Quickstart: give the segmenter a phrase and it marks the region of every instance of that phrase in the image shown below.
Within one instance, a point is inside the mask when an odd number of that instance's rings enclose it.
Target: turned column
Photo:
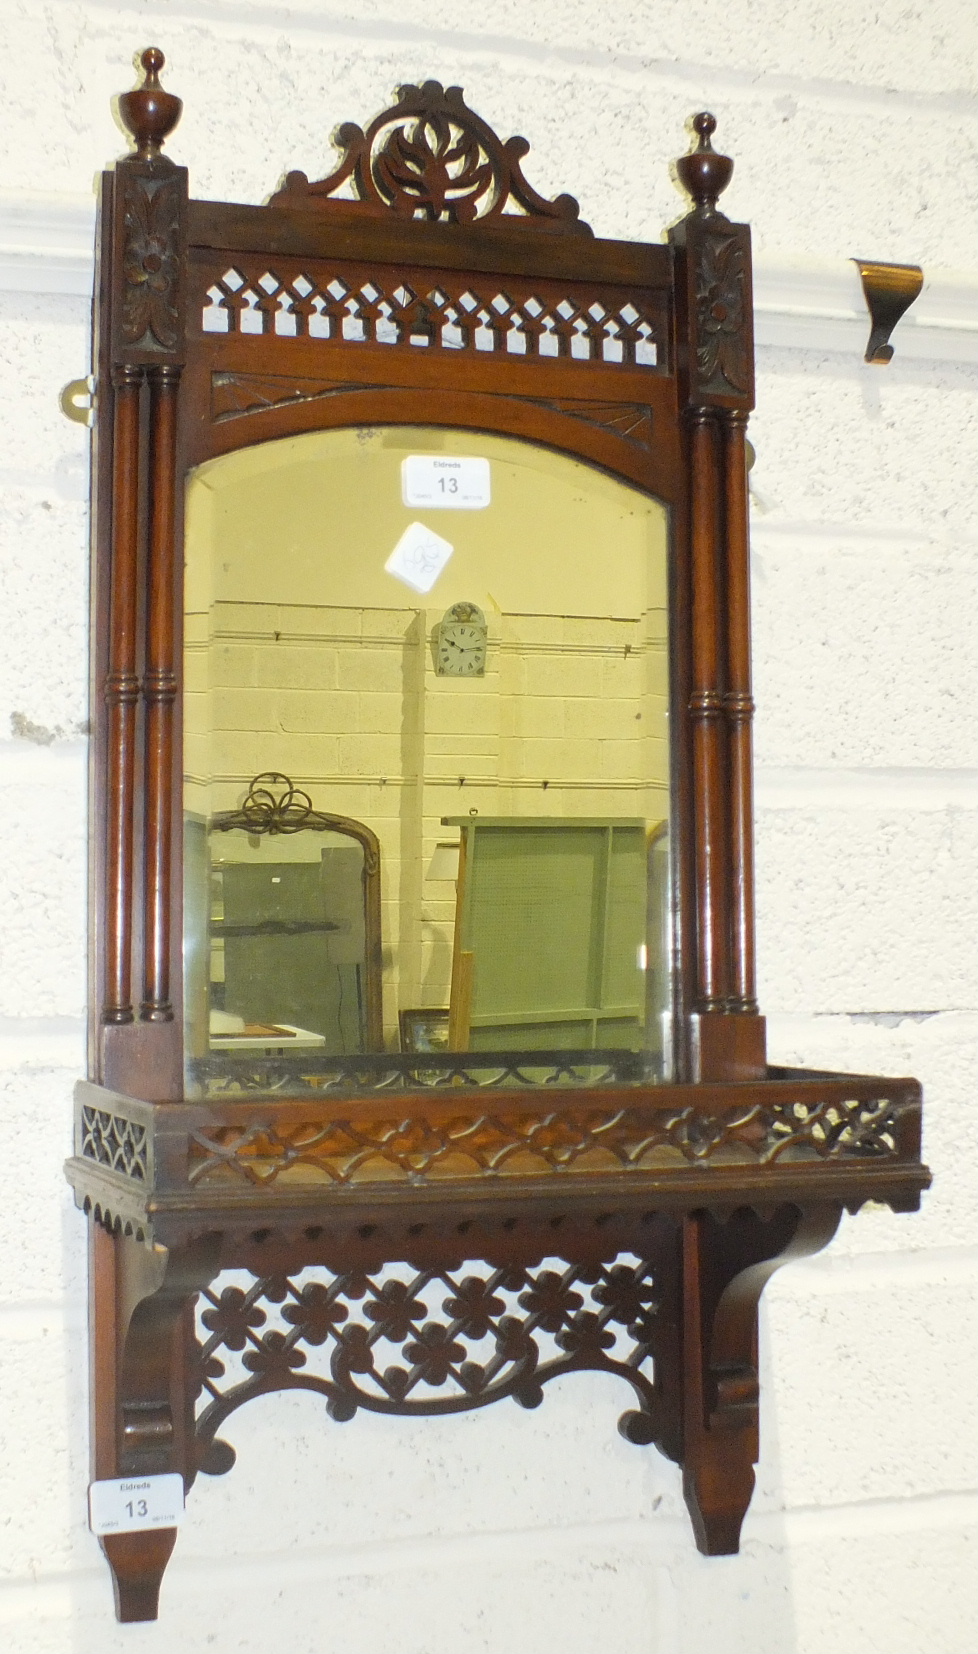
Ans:
[[[144,370],[137,366],[119,365],[112,372],[114,411],[112,441],[113,500],[109,578],[109,654],[103,691],[106,708],[105,741],[106,752],[105,979],[102,1021],[111,1025],[133,1022],[132,987],[133,812],[135,799],[136,713],[139,694],[137,667],[137,567],[139,532],[139,447],[140,401]]]
[[[173,766],[173,723],[177,684],[174,656],[175,633],[176,469],[176,419],[180,369],[176,364],[150,369],[150,483],[147,639],[143,692],[146,705],[144,919],[144,983],[140,1017],[147,1022],[169,1022],[174,1017],[170,995],[171,825],[170,795]]]
[[[97,733],[97,760],[106,775],[101,878],[105,893],[104,963],[100,1015],[103,1031],[99,1069],[107,1082],[124,1088],[144,1058],[151,1061],[162,1095],[172,1094],[179,1069],[173,1029],[146,1025],[172,1024],[178,939],[171,935],[173,853],[171,800],[174,781],[180,527],[178,509],[177,399],[185,354],[184,281],[187,174],[162,153],[162,144],[179,119],[182,102],[159,86],[163,54],[152,48],[142,54],[144,84],[119,98],[120,115],[136,146],[104,180],[99,262],[105,326],[99,361],[112,386],[111,500],[97,567],[107,571],[109,641],[102,694],[107,708]]]
[[[728,776],[730,859],[731,972],[729,1008],[735,1012],[757,1013],[755,956],[752,728],[754,705],[751,693],[749,561],[746,437],[747,414],[736,410],[722,414],[725,540],[727,681],[723,701],[728,727]]]
[[[669,233],[675,256],[677,363],[687,431],[690,540],[688,562],[692,688],[687,711],[692,806],[690,828],[695,896],[695,975],[687,1060],[692,1079],[716,1081],[757,1078],[765,1073],[764,1023],[757,1013],[755,978],[749,598],[745,426],[753,401],[753,347],[750,242],[748,227],[730,222],[716,206],[731,177],[734,163],[711,148],[715,119],[705,112],[694,118],[698,147],[676,163],[680,179],[694,201],[694,210]]]
[[[718,468],[718,432],[712,410],[699,407],[689,415],[691,461],[692,691],[689,702],[693,770],[696,915],[696,1006],[699,1011],[724,1011],[730,989],[728,905],[727,732],[724,708],[720,569],[718,561],[722,516]]]

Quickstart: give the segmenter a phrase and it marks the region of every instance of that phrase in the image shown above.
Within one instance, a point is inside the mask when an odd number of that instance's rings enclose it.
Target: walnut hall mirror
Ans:
[[[341,164],[319,184],[295,171],[263,207],[196,200],[163,147],[182,105],[158,84],[163,54],[146,51],[144,84],[119,100],[135,149],[102,177],[95,325],[91,1045],[68,1174],[90,1223],[94,1481],[225,1474],[235,1461],[221,1428],[247,1399],[290,1386],[317,1391],[329,1416],[444,1414],[503,1400],[535,1408],[550,1377],[590,1367],[621,1378],[624,1437],[680,1463],[696,1542],[707,1555],[736,1552],[758,1453],[757,1303],[765,1281],[784,1260],[818,1249],[867,1198],[911,1212],[925,1186],[916,1082],[769,1067],[755,992],[746,434],[753,382],[750,236],[716,205],[732,171],[703,113],[677,173],[693,204],[662,245],[599,240],[568,195],[545,201],[523,177],[524,139],[500,140],[453,88],[408,86],[370,126],[340,128]],[[121,1620],[152,1619],[177,1528],[102,1529]]]

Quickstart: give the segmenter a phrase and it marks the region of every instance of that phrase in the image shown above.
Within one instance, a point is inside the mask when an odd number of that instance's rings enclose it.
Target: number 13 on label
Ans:
[[[491,502],[490,462],[484,458],[443,455],[409,455],[402,461],[402,499],[405,506],[462,510],[485,509]]]
[[[179,1525],[184,1513],[184,1480],[178,1473],[92,1482],[89,1487],[89,1515],[91,1531],[98,1536],[114,1533],[135,1532]]]

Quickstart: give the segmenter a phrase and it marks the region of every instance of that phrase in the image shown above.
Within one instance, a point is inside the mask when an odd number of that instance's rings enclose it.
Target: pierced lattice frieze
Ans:
[[[121,1115],[87,1106],[82,1109],[81,1128],[81,1156],[138,1182],[145,1182],[148,1174],[147,1132],[144,1126]]]
[[[279,263],[273,271],[258,260],[243,259],[219,275],[207,275],[200,299],[203,332],[319,339],[335,342],[522,356],[527,358],[588,360],[664,370],[668,337],[667,295],[651,292],[627,295],[619,288],[589,286],[585,293],[549,280],[529,285],[516,277],[502,291],[489,279],[476,290],[471,281],[446,272],[410,270],[380,274],[363,266]]]
[[[436,1180],[578,1173],[637,1172],[710,1162],[762,1166],[789,1160],[898,1159],[901,1105],[890,1100],[746,1103],[742,1108],[713,1113],[707,1107],[638,1107],[611,1103],[606,1107],[506,1107],[502,1099],[492,1110],[425,1115],[406,1112],[279,1124],[254,1115],[238,1124],[199,1129],[191,1135],[188,1179],[193,1186],[228,1180],[263,1187],[299,1181],[341,1186],[395,1178],[415,1186]]]
[[[390,1264],[378,1270],[337,1274],[316,1266],[295,1276],[253,1276],[241,1271],[224,1273],[199,1299],[196,1372],[199,1391],[197,1434],[203,1458],[221,1422],[237,1407],[257,1395],[288,1388],[304,1388],[323,1394],[332,1418],[348,1422],[359,1410],[419,1416],[457,1412],[510,1397],[526,1408],[539,1405],[548,1380],[583,1368],[616,1374],[632,1387],[639,1410],[625,1414],[621,1425],[632,1441],[648,1443],[655,1438],[657,1405],[654,1362],[659,1331],[659,1293],[651,1263],[623,1253],[609,1262],[589,1267],[548,1258],[534,1268],[494,1267],[477,1260],[455,1269],[417,1271],[408,1265]]]
[[[791,1102],[765,1111],[769,1118],[766,1123],[769,1144],[763,1158],[768,1162],[808,1153],[826,1159],[848,1156],[883,1157],[898,1155],[901,1106],[889,1099],[864,1099],[855,1101]]]
[[[476,1053],[425,1053],[422,1065],[416,1056],[393,1053],[367,1053],[337,1058],[245,1057],[214,1056],[192,1059],[188,1066],[192,1081],[209,1097],[248,1095],[305,1094],[320,1095],[381,1093],[464,1087],[491,1091],[514,1086],[523,1089],[590,1086],[595,1087],[639,1083],[645,1075],[645,1064],[639,1052],[610,1049],[598,1052],[587,1050]]]

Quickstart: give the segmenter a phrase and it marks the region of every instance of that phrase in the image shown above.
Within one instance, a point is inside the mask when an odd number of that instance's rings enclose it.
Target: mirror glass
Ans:
[[[667,511],[657,499],[571,456],[512,438],[449,429],[396,426],[323,431],[243,449],[200,466],[188,481],[186,532],[185,675],[185,1018],[190,1095],[334,1083],[339,1059],[374,1053],[479,1052],[480,1079],[492,1073],[486,1053],[535,1054],[532,1075],[545,1077],[550,1055],[574,1053],[552,1077],[578,1084],[616,1062],[656,1080],[670,1077],[670,994]]]

